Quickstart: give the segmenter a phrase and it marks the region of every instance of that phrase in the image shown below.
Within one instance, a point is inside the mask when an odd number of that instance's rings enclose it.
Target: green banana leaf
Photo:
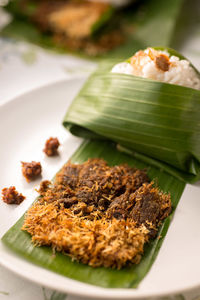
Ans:
[[[48,247],[35,247],[31,242],[31,237],[27,232],[21,231],[24,218],[23,216],[2,238],[2,242],[19,255],[33,263],[60,274],[79,281],[107,288],[135,288],[148,272],[156,257],[166,234],[174,212],[184,189],[185,183],[167,173],[162,169],[150,165],[123,153],[117,151],[115,144],[110,142],[92,141],[85,141],[71,158],[72,163],[81,163],[85,161],[89,158],[98,157],[103,158],[111,165],[125,163],[138,168],[146,168],[150,179],[154,179],[160,189],[167,193],[171,194],[173,209],[172,214],[164,221],[159,230],[157,238],[153,240],[146,246],[144,254],[140,264],[118,270],[107,268],[95,268],[73,261],[67,256],[57,252],[56,255],[52,255],[52,250]]]
[[[105,23],[115,28],[116,24],[120,22],[128,28],[125,39],[125,42],[120,46],[112,50],[105,54],[100,55],[96,58],[102,59],[109,58],[115,58],[113,57],[124,59],[132,55],[132,52],[150,45],[162,44],[164,46],[169,46],[171,42],[177,18],[182,6],[183,0],[170,0],[166,1],[154,0],[138,0],[136,4],[135,3],[130,7],[115,12],[113,17],[113,13],[109,13],[94,26],[93,31],[99,31]],[[55,44],[50,34],[41,33],[35,25],[28,21],[27,17],[30,17],[34,12],[36,8],[34,2],[31,2],[25,13],[19,6],[21,0],[14,0],[9,3],[6,9],[14,16],[13,21],[2,30],[1,35],[8,37],[25,40],[43,47],[64,53],[66,53],[67,50]],[[77,54],[87,58],[91,58],[81,52],[76,52]],[[107,30],[107,26],[104,26],[105,30]]]
[[[154,165],[161,166],[170,173],[187,182],[194,182],[200,179],[200,91],[194,89],[176,85],[159,82],[130,75],[111,73],[111,65],[103,64],[88,80],[72,103],[64,119],[63,124],[72,134],[87,138],[109,139],[122,145],[123,152],[127,147],[129,153]],[[182,59],[184,58],[174,50],[166,48],[171,55],[177,55]],[[196,73],[200,76],[197,70],[195,68]]]

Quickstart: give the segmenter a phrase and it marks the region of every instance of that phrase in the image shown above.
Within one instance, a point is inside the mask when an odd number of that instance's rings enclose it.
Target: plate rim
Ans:
[[[42,269],[44,271],[48,273],[54,274],[56,276],[61,277],[70,282],[71,281],[79,283],[86,288],[79,292],[77,291],[77,287],[72,287],[68,285],[66,290],[63,286],[58,288],[56,285],[56,281],[48,283],[45,279],[39,280],[33,275],[32,279],[28,270],[23,271],[23,274],[20,273],[20,270],[8,263],[3,261],[0,256],[0,265],[1,265],[13,273],[18,275],[19,277],[24,279],[30,282],[50,288],[64,293],[69,294],[74,296],[87,297],[91,299],[95,297],[95,299],[122,299],[122,295],[124,299],[137,299],[154,298],[158,298],[168,296],[172,296],[189,292],[193,291],[200,288],[200,284],[187,287],[183,289],[174,289],[170,291],[166,291],[155,293],[156,292],[148,293],[147,291],[142,294],[137,294],[137,289],[129,288],[131,289],[123,288],[125,289],[119,288],[104,288],[97,286],[78,281],[49,270],[32,263],[29,261],[20,257],[20,255],[13,253],[14,258],[18,260],[22,260],[24,264],[31,265],[36,268]],[[93,288],[98,290],[97,293],[93,292],[89,292],[87,288],[88,286],[92,286]],[[3,247],[8,248],[4,244]],[[0,244],[3,244],[0,239]],[[8,251],[12,252],[9,248]],[[1,255],[1,248],[0,253]]]

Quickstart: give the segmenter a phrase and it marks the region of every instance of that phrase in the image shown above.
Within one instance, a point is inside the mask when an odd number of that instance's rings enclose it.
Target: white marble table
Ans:
[[[47,52],[35,46],[20,42],[0,38],[0,104],[9,100],[25,92],[45,84],[67,78],[77,77],[87,73],[88,74],[93,71],[96,65],[94,63],[68,55],[59,55]],[[9,271],[0,266],[0,300],[62,300],[66,299],[73,300],[78,300],[78,298],[69,295],[65,295],[55,291],[50,290],[22,279]],[[198,69],[200,69],[200,27],[199,25],[187,39],[180,49],[183,54],[189,58]],[[166,299],[185,300],[183,299],[194,300],[200,300],[200,288],[191,292],[179,295],[172,295]],[[0,21],[3,21],[3,16],[0,11]]]

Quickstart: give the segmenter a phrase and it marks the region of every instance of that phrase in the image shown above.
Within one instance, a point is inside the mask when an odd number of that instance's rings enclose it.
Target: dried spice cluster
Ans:
[[[17,192],[16,188],[14,186],[10,186],[12,187],[2,189],[2,199],[5,203],[10,204],[15,204],[19,205],[25,198],[22,194]]]
[[[35,179],[39,176],[41,175],[42,169],[40,162],[37,162],[33,161],[31,162],[21,162],[22,166],[22,173],[25,178],[27,182],[29,182]]]
[[[104,160],[98,159],[90,159],[82,165],[67,163],[57,175],[54,182],[42,181],[39,192],[41,197],[29,210],[26,216],[23,229],[29,232],[32,236],[32,240],[38,245],[47,245],[51,246],[58,251],[62,251],[68,254],[73,258],[90,265],[94,267],[100,266],[120,268],[129,263],[139,263],[143,252],[145,242],[148,242],[150,238],[155,237],[159,225],[162,220],[168,216],[171,210],[171,203],[170,196],[162,193],[150,183],[145,171],[132,168],[126,165],[109,167]]]
[[[54,156],[58,154],[58,149],[60,145],[60,143],[58,139],[59,138],[55,138],[51,137],[46,141],[45,145],[45,149],[44,147],[43,152],[48,156]]]

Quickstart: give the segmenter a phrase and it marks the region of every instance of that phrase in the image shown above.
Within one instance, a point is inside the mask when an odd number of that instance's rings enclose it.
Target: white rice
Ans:
[[[170,56],[168,52],[162,51],[155,51],[159,54],[164,54],[168,56],[170,65],[168,71],[164,71],[158,68],[154,60],[147,56],[142,56],[139,61],[140,66],[125,62],[123,62],[118,64],[113,67],[111,72],[115,73],[119,73],[133,75],[160,81],[192,88],[200,90],[200,78],[194,69],[190,65],[189,61],[185,60],[181,60],[175,56]],[[151,48],[147,48],[144,53],[148,54]]]

